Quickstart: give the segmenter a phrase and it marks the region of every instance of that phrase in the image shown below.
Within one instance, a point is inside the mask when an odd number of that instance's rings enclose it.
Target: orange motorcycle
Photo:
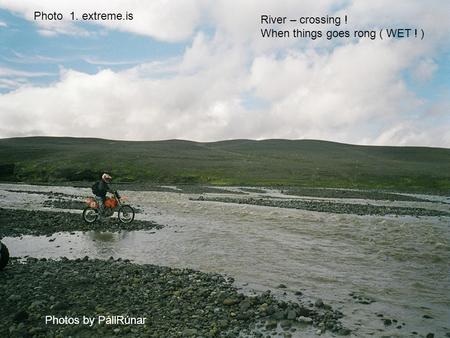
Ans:
[[[116,190],[113,194],[113,197],[106,199],[104,205],[104,211],[102,216],[107,217],[111,217],[116,210],[118,213],[118,218],[120,222],[125,223],[130,223],[134,220],[135,212],[133,208],[129,204],[124,204],[126,198],[122,198]],[[83,211],[83,219],[88,223],[93,223],[98,219],[100,215],[100,211],[98,203],[96,199],[90,196],[86,201],[87,207]]]

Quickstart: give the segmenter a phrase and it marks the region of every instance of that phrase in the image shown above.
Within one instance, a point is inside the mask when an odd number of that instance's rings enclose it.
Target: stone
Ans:
[[[278,325],[276,320],[268,320],[267,322],[266,320],[265,328],[268,330],[272,330],[276,328],[277,326]]]
[[[293,310],[289,310],[287,314],[287,319],[289,320],[293,320],[295,319],[297,315],[295,311]]]
[[[224,329],[228,327],[228,321],[224,319],[220,320],[219,320],[218,324],[220,327],[220,328]]]
[[[20,300],[21,298],[21,296],[19,295],[13,294],[9,296],[8,299],[9,301],[16,302]]]
[[[194,328],[188,328],[183,330],[183,336],[187,336],[188,337],[197,335],[198,330]]]
[[[338,334],[345,336],[349,335],[351,334],[351,330],[347,328],[341,328],[338,332]]]
[[[224,305],[230,306],[238,303],[239,301],[238,299],[234,298],[225,298],[223,302]]]
[[[279,311],[281,310],[277,311],[273,314],[273,318],[277,320],[280,320],[285,318],[285,315],[284,311]]]
[[[280,322],[280,326],[285,330],[289,329],[290,327],[291,329],[292,323],[290,320],[283,320]]]
[[[240,310],[243,311],[247,311],[251,306],[251,305],[250,301],[246,300],[240,303]]]
[[[268,304],[266,303],[264,303],[260,305],[258,309],[259,309],[260,312],[267,312],[268,308]]]
[[[315,305],[316,307],[321,308],[324,306],[323,300],[320,298],[316,300]]]
[[[312,324],[313,320],[312,318],[303,316],[300,316],[297,320],[299,321],[297,322],[308,324]]]

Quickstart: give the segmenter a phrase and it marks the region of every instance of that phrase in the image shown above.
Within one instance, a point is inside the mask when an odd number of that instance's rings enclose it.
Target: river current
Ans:
[[[450,217],[376,216],[361,216],[237,204],[190,200],[200,195],[181,193],[174,188],[172,192],[140,191],[124,191],[130,202],[141,210],[136,219],[151,220],[167,226],[160,230],[112,233],[106,232],[90,232],[58,233],[51,236],[52,242],[45,236],[24,236],[3,238],[13,256],[51,257],[56,258],[63,256],[73,258],[86,256],[106,259],[111,256],[129,259],[137,263],[147,263],[221,273],[235,278],[237,286],[248,292],[252,289],[259,291],[270,289],[281,298],[296,299],[293,292],[301,291],[304,299],[321,299],[344,313],[343,323],[358,337],[424,337],[429,333],[434,333],[436,337],[445,337],[450,330],[450,285],[449,281],[450,243]],[[9,208],[49,210],[43,204],[48,195],[27,192],[55,192],[78,196],[82,200],[90,194],[89,189],[66,187],[0,184],[0,207]],[[397,202],[344,199],[345,203],[368,203],[418,207],[449,211],[449,205],[445,198],[430,195],[429,202]],[[286,198],[277,190],[266,190],[264,194],[252,193],[248,196]],[[297,332],[299,337],[314,336],[314,331]],[[232,196],[241,189],[234,186],[226,196]],[[383,318],[396,319],[391,325],[385,325]],[[366,305],[355,297],[371,300]],[[220,194],[207,193],[202,195],[213,197]],[[279,284],[285,284],[287,289],[278,289]]]

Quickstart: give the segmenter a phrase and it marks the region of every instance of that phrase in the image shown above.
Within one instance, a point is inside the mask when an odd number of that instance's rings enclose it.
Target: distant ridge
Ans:
[[[211,142],[199,142],[180,140],[148,141],[121,141],[93,138],[47,137],[0,138],[0,181],[22,181],[40,183],[91,181],[98,177],[99,172],[110,171],[118,181],[133,182],[187,184],[290,185],[316,187],[370,188],[409,191],[435,191],[444,193],[450,189],[450,149],[445,148],[353,145],[319,140],[287,140],[283,139],[251,140],[242,139]]]

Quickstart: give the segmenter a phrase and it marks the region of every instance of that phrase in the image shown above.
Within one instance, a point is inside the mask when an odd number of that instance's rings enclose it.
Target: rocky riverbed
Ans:
[[[132,223],[126,224],[120,223],[116,218],[109,218],[93,224],[88,224],[84,222],[80,213],[75,213],[31,210],[8,209],[0,208],[0,237],[12,237],[24,235],[50,235],[57,232],[88,231],[94,230],[115,232],[119,231],[146,230],[160,229],[164,226],[151,221],[134,220]]]
[[[320,212],[326,212],[338,214],[374,215],[395,215],[400,216],[404,215],[413,216],[450,216],[450,212],[422,208],[404,207],[400,207],[381,205],[333,202],[331,201],[307,200],[301,199],[287,199],[249,198],[221,197],[207,197],[201,196],[194,200],[201,201],[206,201],[255,205],[283,208],[297,209]]]
[[[288,195],[329,198],[363,199],[393,201],[404,201],[427,202],[428,200],[409,195],[375,190],[362,190],[340,189],[311,188],[295,187],[287,187],[281,189],[282,193]]]
[[[128,337],[235,337],[242,336],[262,337],[278,331],[283,333],[284,337],[290,337],[292,333],[313,326],[318,333],[329,331],[341,335],[349,335],[350,331],[340,324],[341,313],[318,299],[315,304],[277,300],[269,291],[250,296],[240,293],[233,285],[233,280],[214,273],[205,273],[187,269],[177,269],[146,264],[138,265],[125,260],[92,260],[87,257],[70,261],[66,258],[54,260],[28,258],[25,262],[14,260],[0,275],[0,297],[2,304],[0,315],[0,337],[93,337],[117,336]],[[83,324],[83,317],[94,318],[93,325]],[[111,319],[112,325],[100,319]],[[123,322],[116,320],[119,316],[123,316]]]

